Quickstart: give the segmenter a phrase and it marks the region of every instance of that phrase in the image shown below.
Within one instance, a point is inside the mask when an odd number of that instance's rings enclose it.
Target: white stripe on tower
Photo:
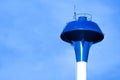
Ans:
[[[86,80],[86,62],[82,61],[78,61],[80,62],[77,62],[77,80]]]

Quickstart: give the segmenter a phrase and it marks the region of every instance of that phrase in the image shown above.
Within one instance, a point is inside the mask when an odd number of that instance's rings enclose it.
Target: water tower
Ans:
[[[71,44],[74,46],[75,53],[77,65],[77,80],[86,80],[86,65],[88,58],[89,50],[92,44],[94,44],[103,40],[104,36],[101,30],[98,25],[94,22],[90,20],[88,20],[88,17],[84,15],[85,16],[81,16],[77,19],[68,23],[67,24],[64,29],[60,36],[62,40]]]

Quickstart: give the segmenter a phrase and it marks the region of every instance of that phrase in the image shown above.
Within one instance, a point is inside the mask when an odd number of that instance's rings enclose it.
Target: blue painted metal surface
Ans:
[[[82,40],[80,41],[72,41],[74,48],[76,56],[76,61],[78,62],[79,61],[83,61],[87,62],[89,53],[89,48],[91,47],[92,43],[93,42],[89,42]]]
[[[68,23],[64,29],[61,35],[61,39],[67,42],[72,43],[72,41],[79,41],[83,39],[86,41],[95,43],[101,41],[104,37],[103,33],[102,32],[97,24],[91,21],[87,21],[87,18],[83,16],[81,17],[79,17],[78,21],[73,21]]]
[[[76,61],[83,61],[87,62],[89,51],[90,46],[95,43],[100,42],[102,39],[103,41],[104,36],[98,25],[94,22],[90,21],[87,20],[87,17],[83,16],[80,16],[82,17],[78,17],[80,18],[76,21],[69,22],[65,27],[60,37],[61,37],[62,40],[72,44],[74,47],[76,55]]]

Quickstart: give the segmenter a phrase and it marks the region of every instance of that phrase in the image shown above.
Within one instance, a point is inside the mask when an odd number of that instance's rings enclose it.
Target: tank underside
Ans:
[[[77,41],[84,40],[90,42],[96,43],[100,41],[104,38],[103,34],[101,34],[101,33],[89,30],[73,30],[71,31],[65,32],[61,34],[61,36],[62,40],[63,40],[72,44],[72,41]]]

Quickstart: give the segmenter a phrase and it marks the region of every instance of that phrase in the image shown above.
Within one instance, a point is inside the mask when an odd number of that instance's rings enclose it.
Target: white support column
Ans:
[[[77,80],[86,80],[86,62],[82,61],[78,62],[77,63]]]

